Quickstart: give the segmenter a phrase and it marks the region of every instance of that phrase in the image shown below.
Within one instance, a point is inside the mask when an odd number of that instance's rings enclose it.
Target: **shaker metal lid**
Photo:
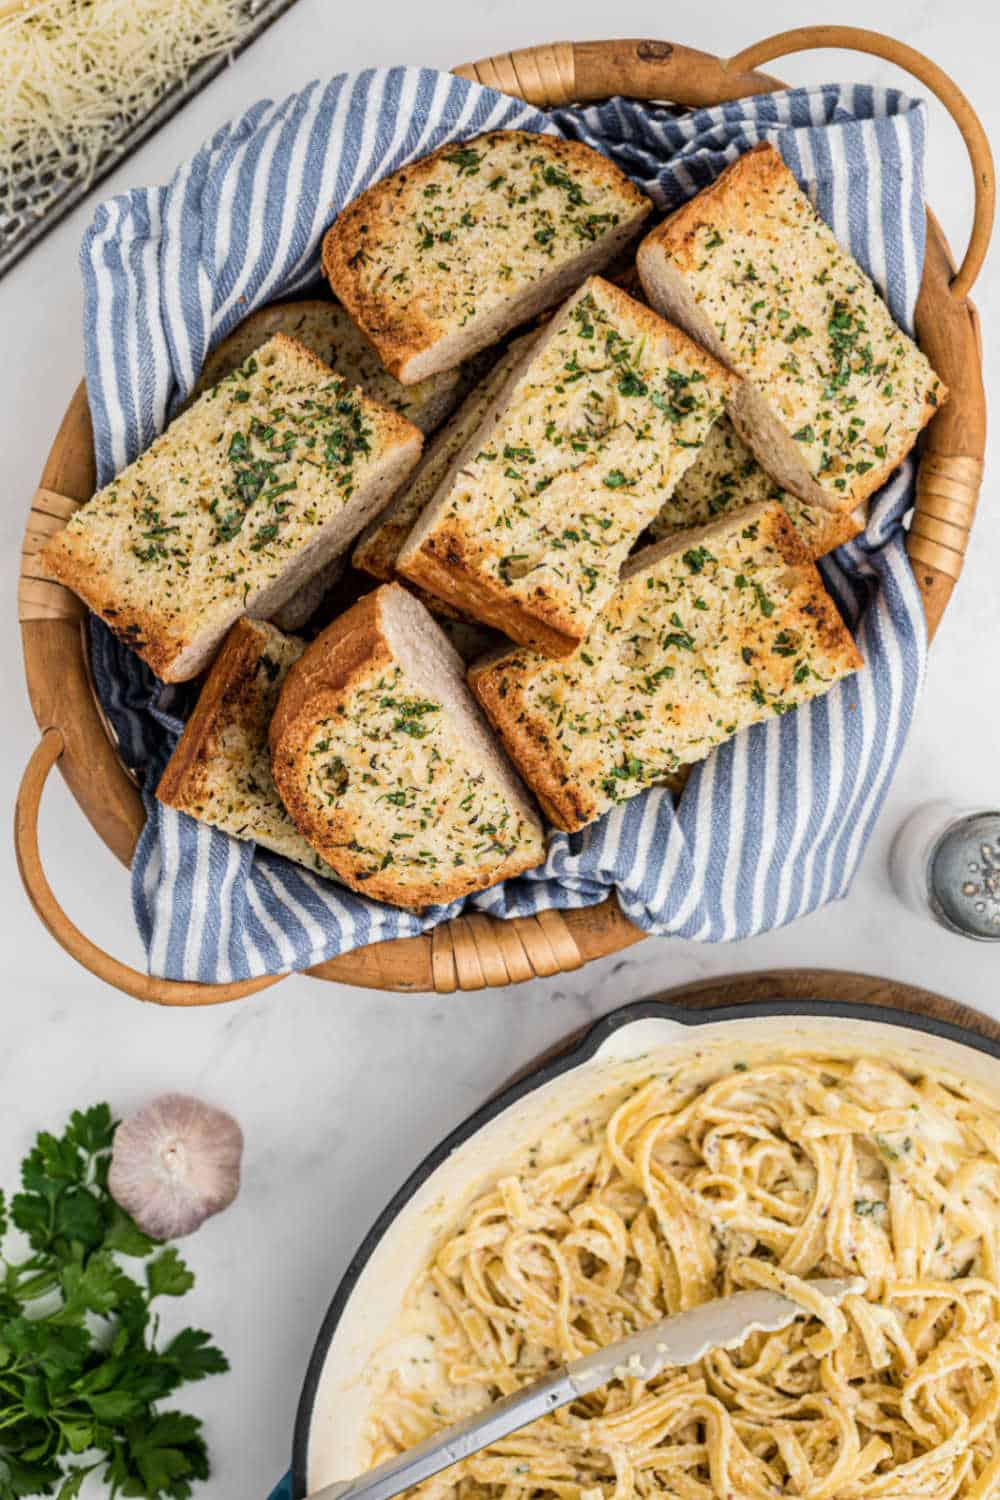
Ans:
[[[1000,940],[1000,812],[983,812],[964,817],[947,830],[935,848],[930,860],[929,883],[932,901],[945,924],[965,935],[982,940]]]

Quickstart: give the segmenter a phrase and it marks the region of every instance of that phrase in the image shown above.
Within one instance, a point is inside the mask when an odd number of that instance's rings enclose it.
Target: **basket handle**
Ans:
[[[996,188],[994,162],[987,135],[968,98],[953,80],[927,56],[899,40],[866,28],[837,25],[817,25],[791,29],[774,35],[743,50],[724,64],[725,69],[741,76],[783,56],[814,49],[836,49],[851,50],[877,56],[907,72],[929,88],[948,111],[962,135],[972,166],[975,199],[972,232],[960,267],[951,284],[952,294],[957,301],[967,297],[983,264],[991,236],[995,207]]]
[[[987,135],[966,96],[941,68],[907,44],[866,28],[818,24],[782,32],[750,46],[728,60],[668,42],[639,39],[547,44],[491,57],[456,69],[458,74],[545,107],[599,101],[617,93],[697,108],[787,86],[759,68],[786,54],[817,48],[851,49],[875,55],[909,72],[933,92],[955,120],[971,159],[975,196],[973,226],[962,264],[956,273],[939,226],[929,212],[924,277],[916,314],[918,342],[936,369],[963,371],[960,389],[952,375],[952,397],[927,429],[907,547],[921,593],[929,639],[933,638],[963,566],[979,492],[985,443],[985,401],[980,374],[981,342],[976,311],[967,296],[983,264],[990,238],[995,206],[995,171]]]
[[[47,880],[41,863],[37,828],[40,800],[49,773],[65,749],[62,731],[53,727],[45,730],[28,763],[19,788],[15,812],[15,847],[19,871],[31,904],[49,932],[69,955],[101,980],[140,1000],[172,1006],[197,1006],[234,1000],[271,986],[284,976],[268,976],[218,985],[175,981],[144,974],[107,954],[83,934],[62,909]]]
[[[727,60],[670,42],[642,39],[551,43],[505,53],[456,67],[455,73],[543,108],[602,100],[620,92],[636,98],[667,100],[692,109],[786,87],[780,80],[760,71],[760,65],[796,52],[820,48],[856,50],[877,56],[910,73],[928,87],[951,114],[966,144],[973,170],[975,199],[973,227],[966,253],[951,288],[957,300],[967,296],[979,272],[989,243],[995,206],[995,172],[988,138],[966,95],[938,65],[909,45],[876,31],[849,26],[819,25],[792,29],[762,40]]]
[[[723,71],[729,66],[710,53],[668,42],[648,39],[548,43],[516,50],[456,67],[454,73],[542,108],[602,101],[616,94],[647,100],[667,100],[693,109],[784,87],[779,81],[759,72]]]
[[[945,106],[959,130],[971,162],[974,188],[974,211],[971,235],[957,274],[939,226],[930,213],[923,284],[915,315],[919,342],[934,368],[958,368],[970,372],[928,428],[918,470],[914,509],[906,540],[907,550],[922,596],[929,640],[934,636],[964,564],[983,474],[986,414],[981,375],[981,337],[976,310],[968,298],[988,251],[995,210],[996,186],[992,152],[982,124],[962,90],[937,64],[907,44],[872,30],[847,26],[821,25],[786,30],[745,49],[724,65],[739,75],[784,55],[817,48],[847,49],[877,56],[913,75]],[[932,313],[924,314],[925,297]]]

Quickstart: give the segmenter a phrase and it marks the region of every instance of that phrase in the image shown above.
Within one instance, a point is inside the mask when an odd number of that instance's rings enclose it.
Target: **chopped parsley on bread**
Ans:
[[[375,348],[388,371],[406,386],[451,368],[542,311],[559,303],[589,274],[604,267],[636,232],[651,209],[648,200],[610,160],[582,143],[514,130],[501,130],[445,146],[371,186],[341,212],[324,239],[322,265],[332,289]]]
[[[848,513],[883,485],[913,445],[920,432],[946,398],[946,389],[916,345],[897,325],[870,280],[821,219],[776,150],[766,143],[753,147],[645,238],[636,253],[640,277],[651,304],[684,328],[745,379],[729,410],[736,426],[763,466],[782,486],[809,503]]]
[[[274,304],[252,313],[207,358],[194,393],[195,399],[244,363],[278,331],[296,339],[353,386],[357,386],[372,399],[397,412],[428,435],[447,418],[476,375],[477,360],[406,388],[386,372],[374,350],[340,304],[328,298]],[[335,559],[312,577],[272,616],[273,622],[285,631],[297,631],[309,620],[343,572],[345,558]]]
[[[824,506],[809,504],[784,489],[764,471],[741,440],[725,415],[714,424],[698,454],[649,528],[657,539],[689,527],[699,525],[763,500],[779,500],[811,556],[814,560],[857,535],[864,527],[864,507],[850,513],[832,511]]]
[[[648,529],[657,539],[678,530],[708,522],[718,516],[765,499],[779,499],[813,558],[817,558],[859,534],[865,524],[864,506],[849,513],[829,510],[825,505],[809,504],[783,488],[765,470],[742,441],[727,416],[721,416],[711,428],[701,449]],[[634,261],[619,272],[615,282],[639,301],[647,301]]]
[[[354,386],[360,387],[366,395],[400,414],[426,434],[434,431],[453,409],[467,385],[465,369],[458,367],[438,374],[421,383],[404,387],[387,372],[373,349],[342,306],[335,301],[318,299],[274,304],[250,314],[207,358],[194,394],[199,395],[244,363],[262,344],[279,332],[292,336]]]
[[[566,655],[584,638],[617,584],[620,567],[640,534],[659,511],[697,452],[735,387],[734,377],[685,335],[603,278],[592,277],[575,293],[530,346],[473,436],[458,452],[433,501],[426,507],[397,556],[397,572],[459,609],[550,655]]]
[[[357,541],[352,556],[353,566],[381,580],[392,581],[396,578],[396,564],[400,551],[418,519],[439,488],[458,453],[480,428],[496,398],[505,387],[511,373],[537,335],[528,334],[513,342],[491,371],[469,393],[459,408],[428,445],[417,468],[383,512],[372,521]],[[454,615],[452,607],[426,594],[424,598],[431,611]]]
[[[267,732],[285,676],[306,646],[302,640],[287,636],[267,622],[242,619],[230,631],[203,686],[196,705],[157,787],[158,801],[241,840],[250,840],[327,878],[334,872],[318,857],[285,812],[272,777]]]
[[[534,806],[498,747],[465,683],[463,663],[422,604],[399,584],[387,584],[365,597],[319,635],[293,666],[284,683],[270,732],[273,776],[284,804],[302,835],[348,886],[374,898],[414,910],[449,902],[538,866],[545,858],[544,834]]]
[[[40,562],[54,578],[68,586],[167,682],[194,677],[208,664],[231,625],[243,614],[266,619],[334,557],[345,551],[358,531],[379,510],[418,461],[423,440],[419,430],[396,413],[370,400],[295,340],[279,333],[179,416],[144,453],[90,500],[44,548]]]
[[[578,651],[557,662],[525,649],[507,649],[471,668],[469,683],[520,772],[554,826],[572,832],[711,751],[740,730],[828,691],[835,682],[861,668],[862,660],[799,537],[779,503],[767,501],[637,552],[624,568],[620,586]]]

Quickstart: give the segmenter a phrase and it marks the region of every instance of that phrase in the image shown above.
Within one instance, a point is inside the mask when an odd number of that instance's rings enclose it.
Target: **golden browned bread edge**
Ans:
[[[177,679],[173,674],[174,663],[192,649],[195,640],[187,629],[172,629],[158,614],[117,603],[104,574],[96,576],[91,549],[85,534],[78,539],[64,528],[51,537],[38,556],[39,564],[57,581],[74,591],[94,614],[98,615],[120,640],[139,655],[163,681],[186,680],[199,674],[197,669]],[[413,463],[417,464],[424,439],[420,429],[391,409],[360,392],[368,409],[377,413],[377,436],[385,458],[390,450],[417,443]],[[325,380],[337,373],[296,339],[278,331],[272,340],[289,346],[294,355]],[[325,556],[314,571],[318,570],[332,559]],[[243,613],[236,607],[234,617]]]
[[[651,206],[647,198],[607,157],[580,142],[524,131],[489,131],[461,142],[452,141],[372,185],[342,210],[324,236],[321,257],[322,270],[332,290],[379,355],[388,372],[405,384],[407,363],[433,345],[439,335],[433,323],[412,309],[408,318],[395,316],[391,324],[383,322],[383,301],[365,293],[351,261],[371,235],[363,237],[355,226],[364,219],[377,226],[383,215],[383,200],[389,195],[389,186],[405,173],[418,180],[436,160],[454,150],[497,135],[520,135],[540,143],[555,159],[585,161],[589,171],[603,174],[608,183],[630,196],[644,218]],[[393,236],[397,231],[391,214],[384,214],[387,233]]]
[[[824,529],[821,546],[806,546],[811,559],[815,561],[862,533],[866,524],[866,516],[862,507],[857,507],[851,512],[826,512],[829,523]]]
[[[447,549],[447,561],[441,560],[428,549],[434,542],[434,538],[398,571],[402,578],[420,587],[461,615],[495,627],[517,642],[529,646],[550,657],[562,657],[572,653],[586,633],[572,634],[548,623],[538,614],[520,607],[503,587],[482,576],[465,562],[462,537],[455,533],[442,530],[436,540]]]
[[[783,560],[790,566],[802,569],[808,576],[809,599],[799,605],[802,612],[815,622],[820,646],[832,663],[837,657],[845,675],[858,670],[865,664],[853,636],[826,587],[808,548],[779,501],[766,501],[767,522],[771,538]]]
[[[693,259],[692,244],[697,233],[707,219],[713,218],[710,208],[714,200],[728,193],[733,178],[749,173],[754,174],[753,190],[743,200],[743,223],[753,222],[753,201],[760,188],[783,177],[791,177],[797,190],[801,190],[778,152],[770,142],[762,141],[751,147],[726,166],[715,179],[670,213],[644,236],[640,249],[646,246],[666,244],[670,247],[672,258],[690,264]],[[641,263],[637,261],[641,280]]]
[[[562,780],[554,768],[560,763],[558,748],[547,739],[544,731],[534,723],[521,703],[519,683],[515,703],[511,705],[510,694],[502,697],[499,690],[499,672],[513,653],[502,647],[499,652],[476,661],[467,671],[467,680],[473,693],[500,739],[506,752],[526,785],[535,796],[547,819],[554,827],[566,832],[577,832],[600,815],[593,801],[586,802],[583,795],[570,782],[568,776]]]
[[[718,177],[648,232],[637,251],[637,264],[644,289],[650,294],[641,273],[651,247],[668,248],[671,260],[688,269],[693,262],[693,241],[706,221],[716,222],[719,215],[711,212],[713,201],[729,192],[734,177],[749,176],[746,194],[738,201],[733,195],[727,203],[725,217],[739,229],[752,223],[757,200],[778,180],[790,180],[798,193],[802,194],[797,181],[776,148],[768,141],[757,143],[724,168]],[[924,400],[909,442],[884,463],[856,476],[850,490],[840,500],[811,477],[815,490],[801,496],[807,503],[824,506],[832,511],[850,513],[882,487],[909,454],[926,425],[948,400],[948,387],[934,369],[930,371],[940,383],[935,402]],[[729,412],[743,442],[752,445],[753,431],[741,418],[738,407]],[[881,295],[863,269],[859,267],[877,297]]]
[[[865,664],[853,636],[825,585],[814,560],[779,502],[767,502],[777,507],[771,536],[785,562],[806,572],[808,577],[808,596],[796,601],[797,609],[812,621],[816,629],[818,643],[827,664],[835,666],[841,675],[848,675],[862,668]]]
[[[385,652],[385,662],[390,660],[388,648],[378,624],[378,604],[379,588],[364,596],[323,630],[290,668],[283,682],[269,732],[269,743],[273,759],[281,742],[317,692],[331,691],[339,694],[353,675],[358,664],[374,658],[378,646]]]
[[[737,516],[746,521],[753,519],[763,526],[782,561],[801,575],[800,580],[808,589],[808,599],[797,606],[814,622],[818,632],[818,642],[832,664],[839,655],[839,663],[845,675],[860,669],[864,664],[853,637],[825,585],[809,550],[779,500],[761,500],[705,526],[697,526],[674,533],[632,554],[622,569],[623,581],[654,566],[665,556],[682,551],[689,545],[734,522]]]
[[[465,555],[464,538],[449,524],[432,533],[410,556],[397,555],[398,575],[417,584],[461,612],[496,627],[516,641],[554,658],[569,655],[587,635],[590,622],[577,623],[555,603],[536,603],[533,607],[478,571]],[[679,328],[605,278],[591,276],[563,306],[567,308],[593,287],[617,318],[628,319],[652,338],[666,338],[672,354],[682,356],[710,382],[723,387],[720,399],[727,400],[740,383],[736,376]],[[450,487],[468,455],[480,447],[507,409],[512,391],[546,343],[546,334],[527,348],[483,420],[457,454],[437,494]],[[562,313],[551,324],[552,333],[557,332],[562,320]]]
[[[476,880],[468,877],[424,886],[411,882],[402,896],[391,876],[379,873],[363,881],[357,880],[351,867],[345,867],[340,846],[329,846],[318,838],[311,800],[303,794],[297,771],[298,755],[319,720],[332,715],[351,690],[394,659],[380,621],[380,608],[385,595],[404,586],[391,582],[366,595],[322,632],[291,668],[283,685],[269,735],[274,780],[289,816],[304,838],[348,886],[363,895],[414,911],[448,902],[489,887],[537,866],[539,860],[527,854],[516,855]]]
[[[243,617],[233,626],[226,637],[201,689],[196,705],[164,770],[155,791],[157,800],[191,816],[198,816],[192,809],[204,784],[205,771],[212,756],[210,740],[230,688],[244,677],[259,657],[261,649],[261,633],[258,624]]]
[[[115,604],[114,597],[107,589],[104,574],[97,574],[89,546],[85,550],[64,528],[49,539],[38,557],[38,563],[50,577],[75,593],[92,613],[100,618],[121,642],[144,660],[161,680],[168,681],[171,665],[191,644],[188,636],[166,629],[161,618],[149,611]]]

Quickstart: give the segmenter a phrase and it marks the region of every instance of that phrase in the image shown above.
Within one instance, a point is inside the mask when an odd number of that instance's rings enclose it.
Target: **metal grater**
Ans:
[[[293,4],[295,0],[247,0],[243,7],[250,24],[241,39],[229,50],[198,65],[181,82],[169,89],[151,111],[128,129],[101,156],[92,174],[81,182],[71,162],[64,162],[60,171],[51,170],[26,177],[10,192],[0,187],[0,277],[5,273],[118,165],[182,107]]]

